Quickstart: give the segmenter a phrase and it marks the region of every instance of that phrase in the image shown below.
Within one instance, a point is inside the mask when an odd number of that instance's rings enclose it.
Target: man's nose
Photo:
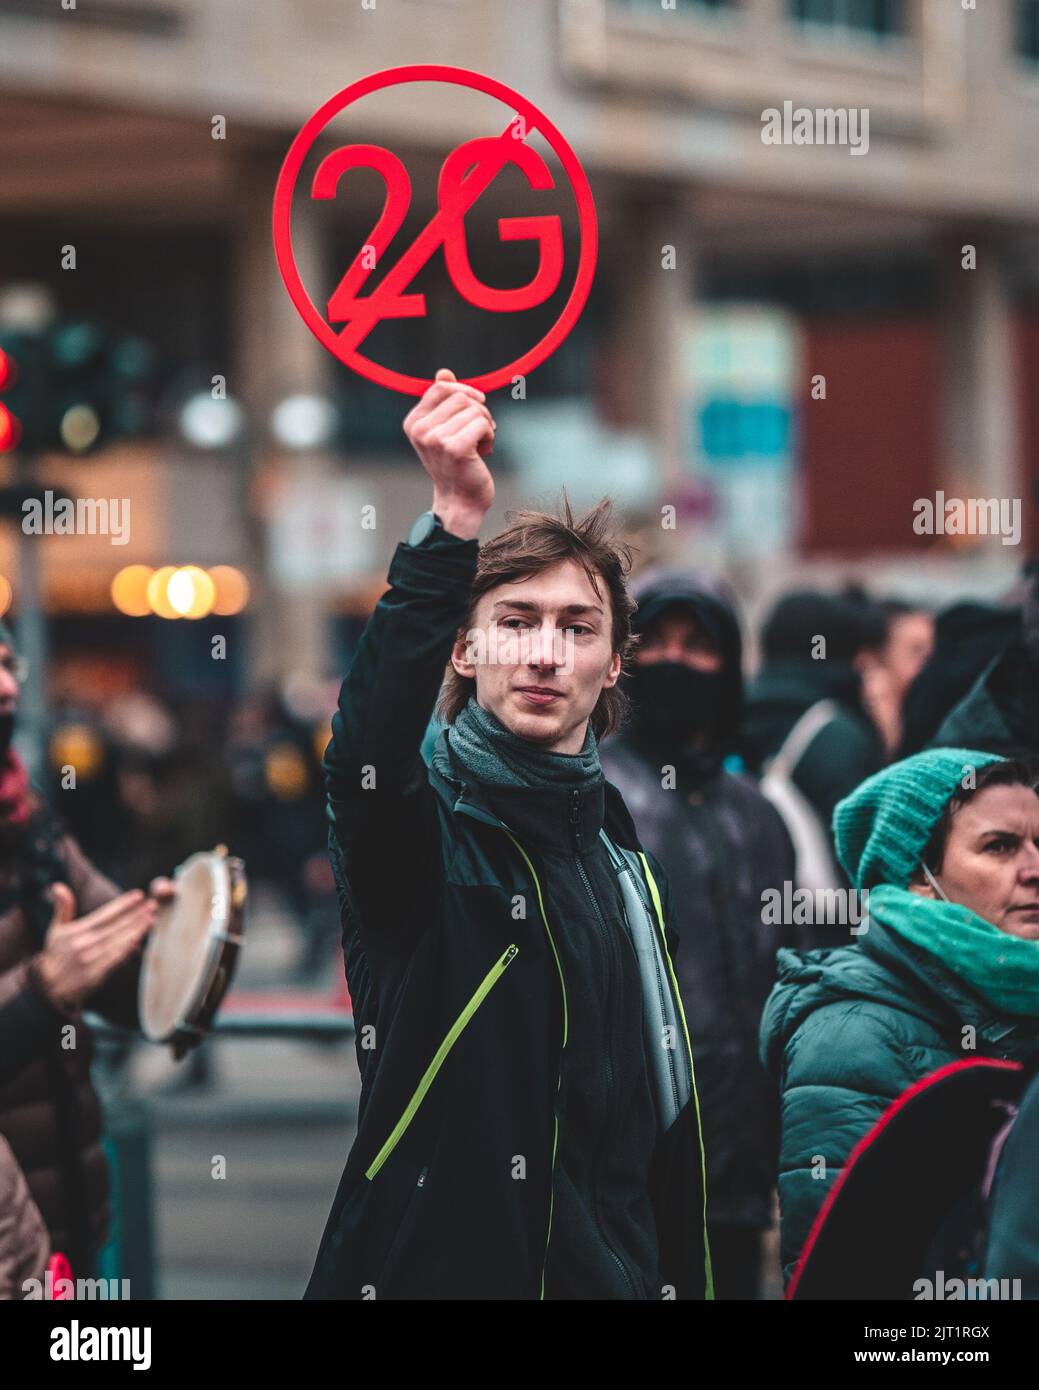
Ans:
[[[5,699],[17,699],[19,691],[19,686],[13,674],[1,665],[0,667],[0,698]]]
[[[540,669],[553,668],[558,664],[555,658],[555,637],[556,631],[554,623],[547,621],[531,633],[531,646],[529,658],[529,664]]]

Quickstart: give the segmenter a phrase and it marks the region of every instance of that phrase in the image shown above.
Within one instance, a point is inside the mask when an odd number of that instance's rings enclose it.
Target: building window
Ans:
[[[835,30],[846,31],[879,37],[903,34],[906,27],[905,0],[788,0],[788,9],[792,18],[801,23],[823,26]]]
[[[1016,0],[1016,45],[1018,53],[1029,61],[1039,63],[1039,0]]]

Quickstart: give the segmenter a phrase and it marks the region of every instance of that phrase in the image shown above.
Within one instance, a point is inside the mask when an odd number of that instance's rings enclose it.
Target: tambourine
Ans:
[[[139,984],[138,1011],[142,1033],[153,1042],[172,1043],[178,1057],[204,1038],[232,980],[244,935],[247,883],[243,861],[228,855],[225,847],[219,846],[214,851],[195,853],[175,870],[176,896],[161,907],[145,947]]]

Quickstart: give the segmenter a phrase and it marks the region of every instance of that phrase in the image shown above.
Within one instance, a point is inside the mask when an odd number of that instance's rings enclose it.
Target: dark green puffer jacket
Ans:
[[[777,956],[778,977],[762,1016],[761,1059],[781,1090],[782,1134],[778,1186],[781,1210],[781,1255],[785,1283],[790,1278],[814,1220],[851,1151],[893,1100],[919,1079],[949,1062],[979,1056],[1026,1061],[1039,1055],[1039,1020],[999,1014],[935,958],[873,919],[867,932],[853,945],[808,953],[782,949]]]

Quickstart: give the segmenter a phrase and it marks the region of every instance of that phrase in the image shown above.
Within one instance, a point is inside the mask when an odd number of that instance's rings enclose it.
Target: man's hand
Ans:
[[[54,915],[35,965],[35,979],[53,1005],[65,1012],[74,1012],[134,950],[154,923],[159,904],[139,890],[127,892],[82,918],[75,918],[76,905],[71,889],[62,882],[51,886]]]
[[[476,536],[495,495],[494,481],[483,459],[493,451],[496,426],[481,391],[457,381],[450,369],[439,369],[434,382],[404,420],[404,431],[434,484],[433,508],[449,533],[467,540]]]

